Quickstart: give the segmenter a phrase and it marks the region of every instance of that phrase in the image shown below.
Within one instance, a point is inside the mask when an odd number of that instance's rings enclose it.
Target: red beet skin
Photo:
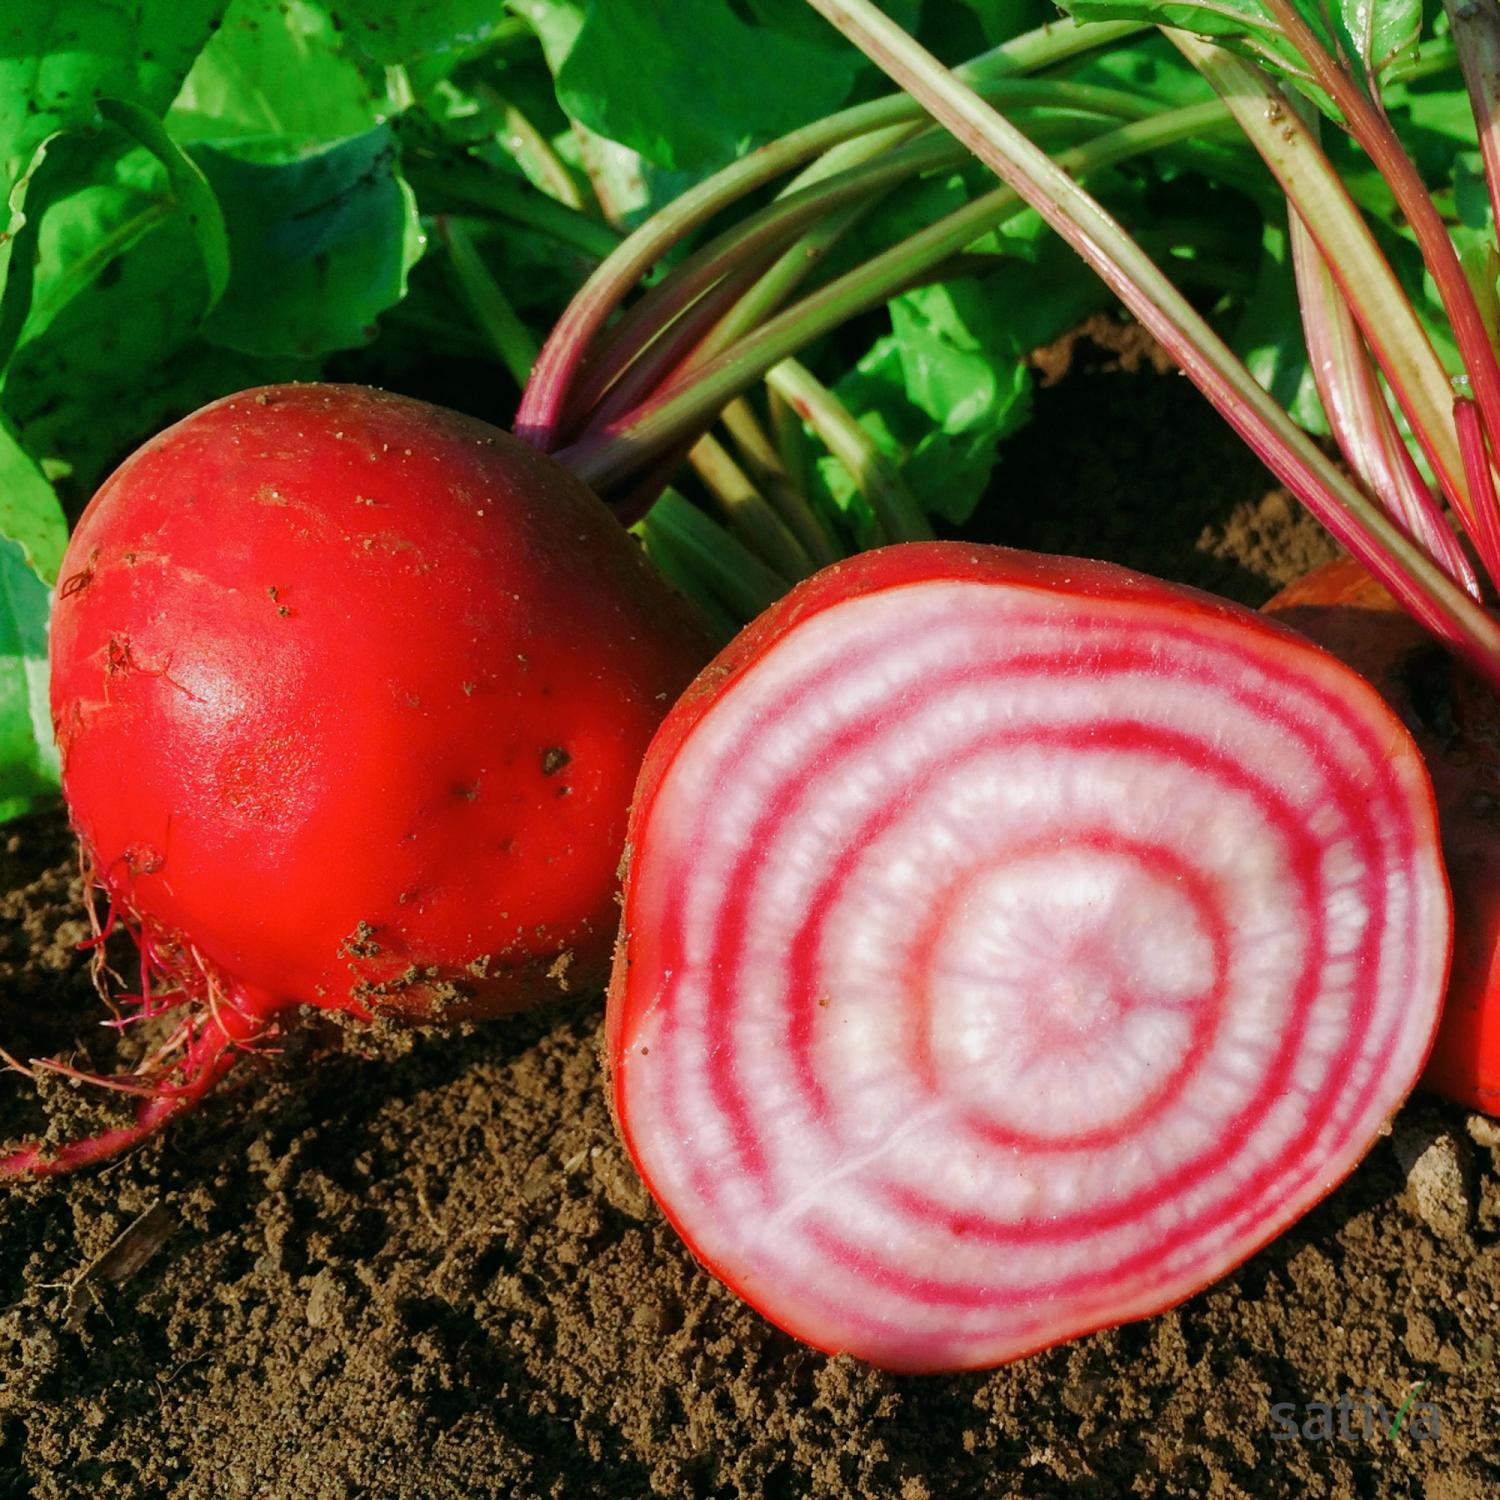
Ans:
[[[1304,1212],[1352,1170],[1415,1081],[1432,1041],[1452,932],[1431,787],[1412,738],[1367,683],[1289,631],[1235,606],[1105,565],[957,544],[915,544],[829,567],[770,610],[703,672],[652,741],[633,804],[623,931],[610,990],[607,1047],[620,1129],[645,1179],[697,1257],[772,1320],[813,1345],[911,1371],[985,1366],[1171,1305],[1220,1276]]]
[[[1350,665],[1378,689],[1412,731],[1426,759],[1434,785],[1455,911],[1453,964],[1443,1017],[1422,1083],[1440,1094],[1493,1115],[1500,1115],[1500,702],[1486,685],[1440,650],[1382,586],[1352,560],[1339,559],[1320,567],[1279,594],[1266,608]]]
[[[708,654],[704,641],[593,494],[551,460],[489,426],[414,400],[358,387],[299,385],[242,393],[205,408],[148,443],[112,476],[88,507],[68,550],[52,639],[52,697],[67,803],[99,880],[124,911],[191,945],[233,988],[272,1003],[390,1010],[415,1018],[494,1014],[601,975],[614,937],[616,873],[630,788],[646,744],[668,705]]]

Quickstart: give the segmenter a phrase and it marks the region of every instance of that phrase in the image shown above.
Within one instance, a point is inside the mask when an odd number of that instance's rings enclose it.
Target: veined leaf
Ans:
[[[831,110],[844,100],[862,63],[850,49],[810,42],[782,25],[749,24],[728,3],[665,5],[659,0],[617,0],[585,7],[576,0],[517,0],[514,8],[535,26],[554,72],[559,100],[568,113],[601,136],[627,145],[656,165],[698,172],[720,166],[764,138],[782,133]],[[672,79],[671,88],[639,86],[645,58],[658,79]]]
[[[225,0],[6,0],[0,8],[0,187],[9,190],[41,142],[57,131],[93,122],[95,101],[102,96],[126,99],[160,115],[168,106],[225,7]]]
[[[163,169],[140,149],[117,167],[115,181],[75,194],[50,213],[41,240],[37,306],[8,374],[4,409],[22,446],[74,509],[82,504],[112,466],[156,429],[217,395],[269,380],[312,377],[318,370],[304,360],[255,360],[203,343],[197,333],[208,299],[208,282],[198,244],[184,216],[168,209],[154,212],[150,183],[162,186]]]
[[[54,490],[35,462],[30,458],[6,423],[0,418],[0,536],[19,548],[27,566],[48,583],[55,582],[67,539],[67,524]]]
[[[80,143],[60,131],[39,143],[29,163],[9,191],[5,228],[0,234],[0,385],[9,359],[20,339],[32,306],[38,256],[38,243],[43,216],[53,200],[72,186],[69,168]]]
[[[1404,58],[1417,43],[1423,20],[1421,0],[1339,0],[1328,8],[1338,37],[1347,55],[1357,58],[1368,76],[1377,78],[1399,59]]]
[[[1262,0],[1059,0],[1061,7],[1080,20],[1133,19],[1168,26],[1211,37],[1284,74],[1301,80],[1307,77],[1306,62],[1282,32]],[[1330,54],[1347,58],[1374,79],[1410,53],[1418,39],[1422,22],[1422,0],[1292,0],[1299,14]]]
[[[183,145],[206,141],[260,161],[285,161],[372,128],[382,115],[359,63],[347,54],[340,34],[326,11],[309,0],[231,0],[221,26],[197,60],[172,104],[166,123],[174,139]]]
[[[47,634],[50,600],[48,589],[26,563],[17,545],[0,540],[0,822],[21,815],[54,798],[60,770],[52,733],[48,696]]]
[[[160,161],[173,194],[198,243],[208,283],[210,308],[218,302],[228,284],[230,272],[229,244],[223,215],[219,202],[202,171],[173,140],[157,117],[128,100],[100,99],[98,107],[102,116],[122,129]]]
[[[1032,259],[1011,261],[990,276],[933,285],[896,297],[890,305],[893,334],[882,337],[834,389],[934,516],[958,526],[969,518],[989,485],[1000,441],[1029,417],[1033,380],[1024,356],[1108,299],[1101,285],[1050,233],[1026,248]],[[831,459],[818,465],[828,498],[844,512],[857,535],[869,542],[874,523],[847,474]]]
[[[495,0],[335,0],[329,7],[357,47],[380,63],[404,63],[423,55],[470,47],[486,39],[505,18],[504,7]]]
[[[109,153],[103,162],[82,160],[37,224],[30,310],[19,340],[24,346],[39,338],[72,300],[84,294],[101,277],[109,275],[118,258],[158,226],[175,216],[175,206],[163,167],[146,150],[137,148],[120,155]],[[201,279],[188,276],[185,287],[196,295],[202,291]]]
[[[225,295],[204,323],[204,335],[212,342],[251,355],[308,357],[367,343],[374,334],[376,318],[404,296],[407,273],[421,253],[424,242],[413,195],[397,170],[397,147],[390,128],[382,125],[312,156],[281,164],[253,163],[203,145],[193,151],[224,206],[234,269]]]

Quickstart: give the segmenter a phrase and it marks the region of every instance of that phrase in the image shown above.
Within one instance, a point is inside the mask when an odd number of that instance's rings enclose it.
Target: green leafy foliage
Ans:
[[[339,0],[332,11],[358,49],[380,63],[400,63],[432,53],[445,53],[473,47],[494,35],[503,22],[503,9],[491,0]]]
[[[835,390],[874,438],[882,452],[898,464],[909,487],[932,514],[956,526],[969,518],[987,487],[999,440],[1021,425],[1029,414],[1031,379],[1021,358],[1014,356],[1002,361],[986,356],[950,307],[942,307],[934,324],[920,307],[904,307],[895,303],[892,313],[904,333],[882,337]],[[850,514],[863,543],[874,538],[874,522],[845,468],[832,458],[821,458],[818,471],[834,504]],[[919,399],[955,389],[963,394],[958,411],[935,416]],[[944,301],[952,288],[927,289]]]
[[[143,436],[217,395],[269,380],[313,376],[317,366],[288,357],[256,360],[209,345],[199,331],[209,292],[193,233],[180,222],[167,217],[108,263],[107,272],[63,305],[45,331],[21,347],[6,379],[5,402],[27,451],[43,465],[75,513],[106,474]]]
[[[58,779],[58,760],[52,737],[48,703],[46,642],[49,598],[47,589],[13,542],[0,541],[0,822],[30,811],[54,797]],[[0,475],[4,475],[4,454],[0,450]]]
[[[1297,80],[1306,77],[1307,68],[1301,50],[1278,23],[1274,11],[1261,0],[1058,0],[1062,7],[1080,20],[1131,19],[1171,27],[1214,38]],[[1423,20],[1422,0],[1290,0],[1297,14],[1329,54],[1349,59],[1366,77],[1377,78],[1407,58],[1417,43]]]
[[[1032,27],[1042,24],[1049,19],[1048,7],[1036,4],[1033,0],[957,0],[953,8],[968,11],[987,45],[996,45]],[[930,7],[939,14],[924,17],[930,29],[941,14],[941,7]]]
[[[518,8],[536,23],[555,69],[559,98],[567,112],[598,134],[627,145],[656,165],[690,171],[704,171],[733,158],[759,139],[779,134],[833,109],[845,100],[859,66],[856,54],[837,44],[830,31],[824,43],[774,27],[752,27],[729,4],[664,6],[657,0],[618,0],[586,7],[564,0],[522,0]],[[672,82],[670,88],[639,88],[640,59],[650,58]]]
[[[202,145],[195,155],[224,206],[234,269],[226,293],[204,322],[203,333],[212,342],[245,354],[311,357],[366,343],[374,334],[376,317],[403,297],[407,273],[420,254],[423,242],[413,193],[399,176],[395,144],[389,127],[383,125],[317,154],[280,165],[246,161]]]
[[[53,200],[66,194],[75,185],[70,178],[71,157],[78,143],[60,132],[41,141],[24,170],[12,186],[8,196],[6,229],[0,236],[0,371],[12,355],[31,312],[39,256],[38,243],[42,221]]]
[[[160,120],[140,106],[125,100],[101,99],[98,106],[101,117],[119,127],[153,155],[165,170],[168,188],[197,242],[208,285],[208,304],[211,309],[223,295],[230,280],[230,247],[223,209],[201,169],[171,137]]]
[[[67,539],[67,524],[51,487],[42,472],[5,423],[0,420],[0,534],[18,548],[25,562],[46,583],[55,582]]]
[[[1278,220],[1268,220],[1262,232],[1262,253],[1253,290],[1246,303],[1234,336],[1234,347],[1257,380],[1284,406],[1301,426],[1320,434],[1328,431],[1302,335],[1301,322],[1284,213]]]
[[[0,819],[44,798],[57,779],[45,704],[45,626],[68,524],[109,470],[149,434],[218,395],[273,380],[328,377],[376,380],[508,422],[516,389],[464,298],[448,246],[463,245],[528,336],[515,345],[539,344],[613,238],[704,177],[777,135],[886,88],[883,79],[802,0],[48,0],[0,0]],[[805,353],[941,528],[961,528],[979,506],[1025,503],[1005,494],[1003,445],[1032,409],[1030,353],[1109,301],[1098,280],[1030,213],[1020,213],[920,283]],[[1276,186],[1245,149],[1194,141],[1089,183],[1159,258],[1168,256],[1267,385],[1314,431],[1322,423],[1300,339]],[[1382,101],[1435,193],[1496,322],[1494,222],[1457,67],[1428,52],[1412,66],[1420,0],[1294,0],[1315,34],[1380,77]],[[846,272],[989,189],[993,178],[976,164],[930,173],[881,199],[834,245],[822,247],[804,291]],[[1210,33],[1294,76],[1299,66],[1260,0],[1066,0],[1079,17],[1126,17]],[[882,0],[882,9],[953,63],[1054,17],[1050,0]],[[1049,74],[1130,95],[1148,110],[1202,101],[1208,88],[1162,36],[1148,32]],[[1371,164],[1332,130],[1326,144],[1429,324],[1442,359],[1456,358],[1411,236]],[[846,539],[876,541],[879,527],[846,470],[804,432],[811,501]],[[550,211],[526,215],[445,196],[436,184],[455,168],[491,175]],[[1076,140],[1111,123],[1020,111],[1018,123]],[[461,212],[457,234],[435,220]]]
[[[901,470],[908,486],[935,518],[956,527],[968,520],[990,487],[1001,441],[1029,418],[1034,379],[1025,356],[1107,302],[1107,292],[1076,257],[1026,213],[996,240],[1008,246],[1012,255],[991,273],[929,286],[899,296],[890,303],[892,332],[882,337],[835,386],[836,392]],[[834,459],[822,459],[817,469],[829,500],[848,516],[862,543],[874,538],[874,522],[847,473]]]
[[[166,119],[172,136],[180,142],[210,141],[249,159],[280,161],[367,130],[377,123],[380,112],[374,85],[347,47],[330,14],[310,0],[231,0],[222,25],[197,58]]]
[[[104,97],[127,99],[159,115],[167,107],[224,8],[224,0],[9,0],[0,11],[0,180],[11,185],[37,146],[55,131],[91,124],[96,101]]]

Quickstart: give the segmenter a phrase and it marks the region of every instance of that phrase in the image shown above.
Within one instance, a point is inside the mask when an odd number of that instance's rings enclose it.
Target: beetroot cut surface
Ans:
[[[1414,1083],[1432,1040],[1448,963],[1452,923],[1430,784],[1412,739],[1371,688],[1335,660],[1245,610],[1108,565],[941,542],[889,548],[826,569],[768,612],[709,666],[662,726],[646,759],[632,815],[624,924],[609,1001],[608,1053],[617,1120],[643,1177],[696,1256],[770,1319],[811,1344],[903,1371],[982,1367],[1170,1306],[1223,1274],[1311,1207],[1354,1167]]]

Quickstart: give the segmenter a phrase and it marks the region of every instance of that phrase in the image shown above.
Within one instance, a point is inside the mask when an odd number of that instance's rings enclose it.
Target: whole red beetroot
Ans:
[[[120,1148],[194,1100],[276,1013],[296,1005],[425,1021],[492,1016],[603,978],[616,927],[616,876],[632,782],[654,728],[711,648],[600,501],[557,463],[491,426],[414,400],[353,386],[290,385],[242,393],[206,407],[147,443],[103,485],[68,547],[53,628],[52,703],[67,802],[93,878],[140,940],[153,977],[148,1009],[183,1005],[190,1021],[175,1059],[151,1086],[131,1129],[46,1153],[31,1147],[8,1159],[9,1172],[60,1170]]]

